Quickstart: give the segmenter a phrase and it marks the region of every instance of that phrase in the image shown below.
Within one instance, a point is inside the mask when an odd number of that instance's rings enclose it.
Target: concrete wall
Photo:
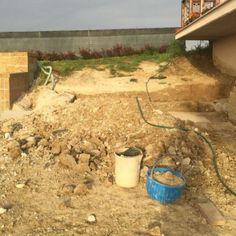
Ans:
[[[221,38],[217,40],[213,41],[213,59],[216,66],[217,67],[223,72],[233,76],[236,76],[236,34]]]
[[[0,33],[0,51],[4,52],[13,51],[22,51],[39,50],[45,52],[62,52],[69,51],[78,52],[82,48],[94,50],[108,49],[113,47],[114,45],[121,44],[125,46],[130,46],[134,48],[141,48],[146,45],[150,45],[154,47],[158,47],[169,44],[174,38],[176,28],[155,28],[153,29],[131,29],[109,30],[76,31],[65,31],[43,32],[27,32],[5,33]]]
[[[32,79],[34,75],[34,71],[36,67],[36,60],[29,53],[25,52],[16,52],[12,53],[0,53],[0,107],[0,111],[9,110],[14,102],[20,97],[23,92],[27,90]]]

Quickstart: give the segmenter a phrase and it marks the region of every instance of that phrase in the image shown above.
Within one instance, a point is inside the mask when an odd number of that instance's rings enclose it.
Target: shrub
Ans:
[[[146,51],[149,53],[153,52],[152,53],[157,51],[157,49],[148,45],[141,49],[135,49],[131,47],[126,47],[119,44],[118,44],[113,47],[114,48],[108,49],[103,49],[100,51],[95,51],[97,50],[91,51],[92,50],[82,49],[80,50],[80,54],[83,59],[101,58],[108,57],[116,57],[129,56],[133,55],[140,54]]]
[[[91,52],[89,50],[85,49],[81,49],[79,52],[82,58],[87,59],[91,59]]]
[[[39,51],[31,51],[30,53],[34,55],[37,59],[41,61],[43,60],[52,61],[69,60],[73,60],[77,59],[77,57],[75,53],[71,52],[60,53],[52,52],[48,53],[50,52],[42,52],[38,50]]]
[[[164,45],[162,46],[158,49],[159,54],[160,53],[166,53],[169,47],[170,46]]]
[[[174,40],[170,45],[168,48],[167,52],[170,56],[171,57],[179,56],[184,54],[185,52],[185,47],[183,42],[182,41]]]

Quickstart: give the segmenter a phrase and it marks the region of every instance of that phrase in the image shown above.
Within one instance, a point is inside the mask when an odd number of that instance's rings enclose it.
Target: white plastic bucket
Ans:
[[[124,152],[129,149],[127,148],[122,148],[124,149],[117,150],[115,153],[115,180],[117,185],[121,187],[130,188],[137,186],[139,182],[140,171],[140,167],[143,155],[142,151],[140,149],[136,148],[135,149],[141,153],[135,156],[127,156],[121,155],[119,154]]]

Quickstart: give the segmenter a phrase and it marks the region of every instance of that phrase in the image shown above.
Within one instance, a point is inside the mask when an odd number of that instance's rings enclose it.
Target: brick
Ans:
[[[225,219],[212,202],[208,201],[205,203],[199,203],[199,208],[202,214],[206,219],[208,223],[212,225],[216,225],[220,226],[225,224],[226,223]]]

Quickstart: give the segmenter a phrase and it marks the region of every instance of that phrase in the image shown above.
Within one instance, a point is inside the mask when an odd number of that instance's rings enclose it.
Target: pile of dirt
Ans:
[[[176,186],[183,185],[184,182],[183,181],[181,178],[173,174],[172,172],[168,171],[166,172],[155,172],[153,175],[153,179],[159,182],[160,183],[170,186]]]

